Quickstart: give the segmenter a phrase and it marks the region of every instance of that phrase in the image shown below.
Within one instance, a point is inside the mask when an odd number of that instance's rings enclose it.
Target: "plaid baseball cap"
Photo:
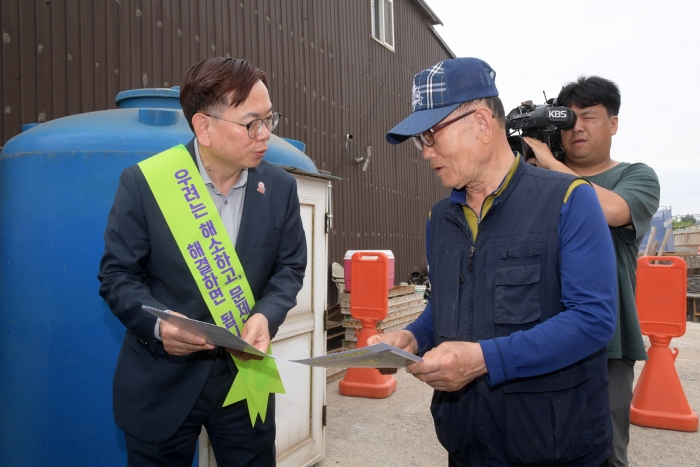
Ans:
[[[495,85],[496,72],[485,62],[479,59],[469,57],[444,60],[431,67],[416,74],[414,78],[412,93],[413,113],[399,123],[386,134],[387,141],[392,144],[398,144],[413,136],[421,133],[433,127],[449,115],[462,103],[478,99],[498,96],[498,91]]]

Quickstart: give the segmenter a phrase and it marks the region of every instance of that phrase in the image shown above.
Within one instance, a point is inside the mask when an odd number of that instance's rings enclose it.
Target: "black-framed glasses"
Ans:
[[[247,129],[248,135],[251,139],[256,138],[262,130],[264,125],[270,133],[277,127],[281,114],[277,112],[273,112],[270,116],[264,119],[255,119],[250,122],[245,124],[222,118],[221,117],[209,114],[204,114],[210,117],[242,126]]]
[[[434,136],[437,132],[453,123],[474,113],[478,109],[476,108],[446,122],[441,123],[425,131],[418,135],[415,135],[411,137],[418,150],[423,150],[423,146],[428,147],[432,147],[435,142]]]

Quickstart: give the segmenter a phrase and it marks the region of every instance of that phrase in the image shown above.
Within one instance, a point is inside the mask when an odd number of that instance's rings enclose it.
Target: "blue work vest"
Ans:
[[[559,218],[565,196],[574,176],[538,169],[521,160],[510,182],[480,222],[476,243],[466,221],[462,206],[445,199],[434,205],[431,214],[429,247],[434,341],[436,346],[447,341],[477,342],[527,330],[563,311],[559,262]],[[608,398],[607,355],[604,347],[585,359],[559,371],[537,377],[514,379],[492,388],[483,375],[457,392],[435,391],[431,407],[438,437],[458,465],[480,466],[485,465],[513,466],[528,465],[598,466],[606,460],[610,449],[612,432]]]

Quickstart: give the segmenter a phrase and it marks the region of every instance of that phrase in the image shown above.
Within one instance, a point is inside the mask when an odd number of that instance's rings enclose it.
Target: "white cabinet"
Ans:
[[[303,286],[297,297],[297,305],[290,311],[273,341],[273,355],[286,359],[299,359],[325,355],[326,343],[324,324],[324,311],[326,306],[327,276],[327,251],[326,216],[328,205],[328,181],[321,178],[294,174],[297,181],[302,221],[306,235],[308,258]],[[325,404],[325,368],[315,368],[278,361],[278,367],[287,394],[276,395],[276,437],[277,463],[278,467],[300,467],[312,465],[323,457],[325,446],[325,428],[323,424],[323,408]],[[216,463],[206,433],[203,431],[200,441],[199,466],[204,467],[215,467]]]

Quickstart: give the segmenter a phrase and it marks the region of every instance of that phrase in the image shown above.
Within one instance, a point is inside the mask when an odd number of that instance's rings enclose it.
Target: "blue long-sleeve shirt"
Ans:
[[[576,187],[561,208],[559,227],[561,292],[564,311],[526,331],[518,331],[508,336],[480,341],[488,372],[487,377],[489,384],[496,385],[513,379],[546,374],[560,369],[579,361],[608,344],[613,335],[616,322],[616,309],[610,305],[615,303],[617,294],[613,251],[609,231],[595,192],[592,186],[585,184]],[[420,356],[434,347],[432,305],[429,299],[423,314],[406,328],[416,337]],[[430,219],[426,227],[426,242],[430,237]],[[612,261],[611,265],[606,264],[602,268],[600,261]]]

